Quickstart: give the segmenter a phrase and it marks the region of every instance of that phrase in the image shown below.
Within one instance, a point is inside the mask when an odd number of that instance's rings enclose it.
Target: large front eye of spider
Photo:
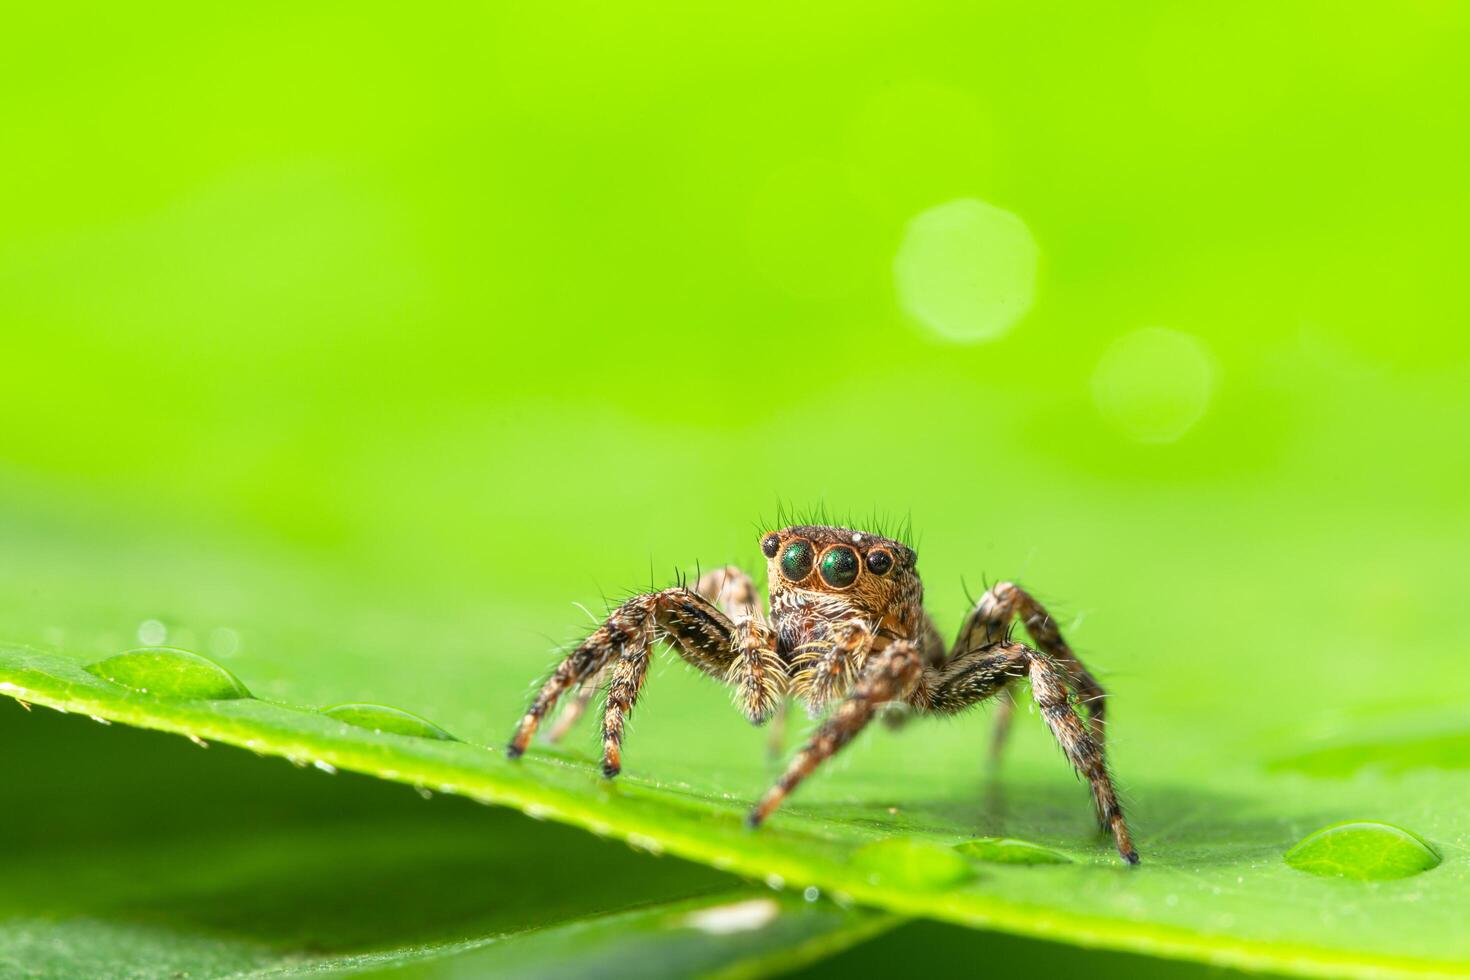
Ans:
[[[773,532],[766,535],[762,538],[760,546],[763,554],[769,559],[775,557],[780,544],[780,539],[777,533]]]
[[[890,552],[881,548],[872,549],[867,555],[866,562],[868,570],[875,575],[881,576],[885,574],[892,568],[894,560]]]
[[[787,545],[780,558],[780,570],[783,577],[794,583],[803,582],[810,574],[813,567],[813,549],[810,543],[798,538]]]
[[[845,545],[837,545],[827,550],[822,556],[819,567],[821,578],[830,586],[836,588],[845,588],[853,584],[859,574],[860,564],[858,556],[855,550]]]

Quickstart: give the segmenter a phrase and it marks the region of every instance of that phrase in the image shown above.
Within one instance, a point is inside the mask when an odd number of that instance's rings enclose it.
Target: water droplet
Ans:
[[[349,703],[322,709],[322,714],[350,725],[380,733],[385,732],[393,734],[448,741],[456,741],[455,737],[422,717],[400,709],[389,706],[363,703]]]
[[[956,850],[963,855],[978,860],[997,863],[1029,865],[1071,863],[1071,858],[1056,851],[1022,840],[1007,838],[979,838],[956,845]]]
[[[765,882],[771,889],[778,890],[784,889],[786,882],[783,876],[774,873],[770,873],[765,878]]]
[[[1178,440],[1203,416],[1211,397],[1215,373],[1210,356],[1201,341],[1191,335],[1163,328],[1151,327],[1137,330],[1116,339],[1098,362],[1092,378],[1093,399],[1102,417],[1125,435],[1140,443],[1169,443]]]
[[[312,765],[319,770],[329,774],[337,774],[337,768],[326,761],[318,759],[313,761]]]
[[[815,886],[809,886],[803,890],[803,896],[804,900],[810,903],[818,902],[820,895],[820,890]]]
[[[1441,857],[1432,846],[1411,832],[1395,826],[1376,822],[1354,821],[1328,826],[1306,837],[1286,853],[1285,860],[1292,867],[1318,876],[1351,878],[1363,880],[1385,880],[1411,876],[1435,868],[1441,861]]]
[[[85,666],[85,670],[98,677],[142,693],[163,697],[209,700],[225,700],[251,697],[250,693],[236,677],[224,668],[206,658],[185,650],[169,648],[141,648],[125,652]]]
[[[894,274],[899,304],[907,314],[944,339],[965,343],[988,341],[1004,335],[1029,310],[1033,299],[1038,253],[1036,242],[1024,222],[1016,215],[973,198],[961,198],[923,211],[910,221],[894,261]]]
[[[161,646],[166,642],[168,633],[166,626],[160,620],[151,619],[141,622],[136,633],[138,642],[144,647],[156,647]]]
[[[683,921],[685,925],[713,935],[722,935],[759,929],[774,921],[779,913],[779,905],[768,897],[702,909],[688,914]]]
[[[631,832],[627,837],[627,842],[632,848],[656,855],[663,854],[663,844],[655,839],[646,835]]]
[[[870,883],[912,888],[943,888],[957,884],[974,876],[974,867],[953,849],[926,841],[908,838],[888,838],[864,845],[853,854],[853,865],[866,873]]]

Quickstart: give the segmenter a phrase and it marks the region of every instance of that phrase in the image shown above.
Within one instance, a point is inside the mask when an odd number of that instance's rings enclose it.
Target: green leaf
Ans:
[[[608,967],[642,961],[641,975],[679,977],[695,974],[762,975],[774,960],[792,966],[865,939],[891,926],[892,918],[744,885],[730,876],[677,860],[651,858],[578,832],[450,797],[425,801],[410,791],[354,776],[328,777],[226,749],[203,752],[187,743],[144,732],[111,731],[46,712],[29,718],[9,704],[0,713],[0,734],[10,748],[0,800],[6,815],[5,889],[0,890],[0,973],[7,977],[312,976],[382,972],[395,976],[501,975],[566,977],[604,975]]]
[[[256,555],[226,540],[208,548],[155,540],[142,552],[126,527],[82,541],[37,521],[24,534],[13,529],[0,584],[0,631],[28,642],[0,651],[0,690],[20,700],[250,749],[330,770],[352,771],[496,804],[798,891],[808,887],[861,905],[1036,938],[1262,970],[1337,976],[1404,976],[1470,971],[1470,936],[1457,925],[1470,898],[1463,802],[1469,770],[1437,754],[1410,764],[1316,773],[1293,761],[1338,744],[1376,739],[1399,745],[1455,732],[1457,712],[1391,674],[1364,691],[1412,690],[1414,711],[1343,694],[1328,717],[1294,720],[1295,691],[1323,671],[1303,653],[1281,668],[1281,689],[1213,668],[1202,688],[1203,665],[1228,662],[1236,639],[1195,633],[1192,624],[1234,593],[1223,578],[1206,588],[1162,578],[1145,604],[1092,568],[1109,621],[1154,623],[1146,634],[1070,630],[1080,649],[1116,650],[1098,667],[1114,696],[1108,734],[1144,864],[1129,870],[1093,826],[1088,799],[1036,718],[1020,711],[1011,754],[997,774],[985,773],[983,711],[947,723],[917,718],[898,733],[876,726],[812,779],[757,833],[744,828],[743,815],[778,773],[766,759],[766,733],[746,726],[730,708],[727,692],[661,654],[627,743],[623,776],[611,783],[598,774],[596,724],[589,720],[559,748],[538,743],[518,762],[501,750],[533,687],[555,659],[536,636],[569,620],[539,596],[562,590],[557,573],[546,570],[520,592],[473,604],[441,588],[408,594],[336,566]],[[1440,866],[1396,881],[1357,881],[1309,875],[1285,863],[1285,854],[1308,834],[1346,819],[1392,823],[1424,839],[1444,857]],[[86,669],[159,632],[166,644],[208,654],[255,696],[226,698],[167,697],[107,680]],[[457,740],[415,736],[345,721],[321,707],[370,703],[412,713]],[[937,849],[967,860],[970,874],[904,876],[872,867],[873,853],[935,854]],[[1016,840],[1068,856],[1071,863],[1014,865],[955,848],[990,836]],[[1331,588],[1302,583],[1315,608],[1334,609]],[[1168,637],[1186,637],[1196,659],[1185,669]],[[76,588],[78,567],[108,587]],[[953,622],[964,606],[952,603],[937,610]]]
[[[754,977],[785,972],[844,949],[890,927],[893,920],[876,913],[847,912],[830,904],[814,907],[799,897],[746,888],[688,901],[668,903],[532,929],[510,936],[468,942],[425,953],[372,955],[346,959],[327,975],[354,975],[365,969],[377,976],[398,978],[547,977]]]

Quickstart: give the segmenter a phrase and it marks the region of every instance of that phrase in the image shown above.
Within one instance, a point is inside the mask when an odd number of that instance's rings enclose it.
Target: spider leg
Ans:
[[[870,652],[874,638],[874,632],[864,620],[856,618],[833,624],[824,637],[797,651],[795,663],[799,668],[792,683],[796,693],[807,702],[809,716],[817,717],[825,706],[850,689],[855,675],[859,673]]]
[[[918,642],[923,662],[926,669],[943,665],[949,656],[945,643],[928,614],[923,612]],[[891,731],[901,730],[917,715],[913,705],[890,704],[885,706],[881,713],[883,724]]]
[[[747,635],[736,638],[737,659],[726,679],[737,688],[737,705],[753,723],[761,724],[770,719],[767,752],[774,759],[778,759],[784,748],[789,703],[785,699],[788,678],[784,666],[775,654],[774,639],[752,628]],[[698,581],[695,590],[714,603],[739,627],[742,620],[748,618],[764,626],[769,625],[760,605],[758,592],[752,577],[737,566],[731,565],[705,573]]]
[[[626,720],[635,706],[647,674],[650,647],[655,640],[665,640],[682,658],[716,679],[735,679],[742,707],[753,720],[762,720],[780,697],[785,674],[769,669],[780,664],[775,655],[776,635],[762,622],[750,617],[734,623],[709,600],[691,589],[679,587],[633,597],[619,606],[599,628],[563,660],[537,694],[519,724],[506,753],[512,760],[523,754],[541,721],[564,693],[585,682],[594,686],[600,673],[608,677],[608,695],[603,714],[603,773],[611,778],[621,770],[621,746]]]
[[[754,724],[763,724],[780,708],[786,685],[786,672],[776,652],[776,638],[761,610],[757,591],[752,577],[736,566],[727,566],[704,574],[696,585],[696,591],[717,606],[731,620],[731,651],[733,655],[723,678],[734,688],[737,708]],[[780,738],[780,732],[775,730],[772,738]]]
[[[727,617],[736,623],[744,617],[752,617],[764,623],[764,617],[761,613],[758,594],[753,579],[737,566],[728,566],[705,573],[699,580],[694,590],[718,608]],[[576,697],[566,703],[554,724],[544,737],[550,742],[559,741],[576,725],[599,690],[608,685],[613,675],[613,668],[611,663],[600,670],[583,678],[576,686]],[[620,693],[626,697],[628,678],[624,677]]]
[[[765,624],[747,616],[734,623],[702,596],[683,588],[659,593],[654,603],[652,633],[664,640],[683,658],[735,686],[737,707],[755,724],[763,723],[778,701],[785,676],[776,655],[776,636]],[[608,694],[603,717],[603,774],[611,779],[620,772],[625,719],[633,710],[648,672],[648,644],[626,646],[611,667]]]
[[[602,771],[605,777],[614,778],[621,770],[621,746],[624,734],[626,718],[631,714],[646,679],[649,660],[649,642],[626,646],[609,670],[610,680],[603,716],[603,748]]]
[[[989,589],[976,605],[962,628],[950,655],[950,659],[958,658],[966,652],[1006,640],[1012,622],[1019,618],[1036,645],[1063,668],[1088,711],[1088,721],[1094,737],[1102,745],[1105,741],[1105,714],[1106,692],[1071,650],[1053,618],[1035,598],[1013,583],[1002,582]],[[993,757],[997,758],[1005,743],[1013,713],[1003,705],[997,713],[992,743]]]
[[[749,814],[746,821],[752,828],[762,823],[814,769],[853,739],[868,724],[881,704],[906,698],[921,677],[923,665],[918,646],[906,640],[898,640],[869,657],[850,693],[792,761],[786,771]]]
[[[761,611],[758,593],[752,577],[737,566],[732,565],[709,571],[701,576],[695,587],[695,591],[714,604],[733,621],[747,616],[765,621]]]
[[[686,588],[677,588],[635,596],[617,607],[602,625],[577,647],[557,667],[536,695],[518,725],[506,752],[511,759],[522,755],[542,720],[563,694],[584,682],[594,681],[598,674],[631,651],[634,659],[646,653],[660,619],[679,619],[684,641],[677,645],[681,655],[703,671],[717,677],[722,677],[730,659],[729,640],[731,625],[724,615],[704,598]]]
[[[612,657],[626,643],[645,643],[647,611],[643,604],[651,597],[641,596],[618,607],[603,624],[560,663],[538,691],[519,723],[506,751],[509,758],[514,759],[523,754],[545,715],[552,710],[563,693],[598,676]]]
[[[585,712],[587,706],[607,679],[607,668],[590,675],[579,683],[575,697],[566,703],[558,716],[556,721],[544,737],[549,742],[557,742],[567,734]]]
[[[1139,862],[1106,762],[1103,745],[1080,715],[1071,698],[1072,675],[1049,654],[1018,643],[1000,642],[961,654],[940,668],[927,670],[915,693],[915,700],[936,713],[953,713],[994,695],[1024,673],[1029,676],[1032,694],[1040,713],[1076,771],[1088,781],[1099,823],[1113,835],[1119,854],[1132,865]]]

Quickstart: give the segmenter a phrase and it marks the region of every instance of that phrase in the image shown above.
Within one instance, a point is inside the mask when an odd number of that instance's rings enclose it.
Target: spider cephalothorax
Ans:
[[[636,596],[619,606],[598,629],[564,659],[533,700],[507,750],[512,759],[523,754],[542,719],[566,691],[578,691],[552,733],[555,738],[576,720],[595,690],[608,690],[603,717],[603,772],[611,778],[620,772],[624,724],[642,689],[654,640],[665,641],[688,662],[735,688],[737,706],[753,723],[764,723],[789,696],[803,699],[813,713],[840,702],[749,816],[752,826],[761,823],[808,774],[852,739],[884,705],[897,704],[919,713],[954,713],[1003,692],[1025,675],[1041,714],[1076,769],[1089,781],[1099,820],[1130,864],[1138,861],[1104,758],[1104,691],[1065,643],[1049,614],[1027,593],[1009,582],[996,585],[973,607],[952,647],[947,648],[925,610],[914,550],[895,539],[843,527],[797,524],[764,534],[759,545],[768,562],[770,621],[763,614],[751,577],[733,566],[707,573],[692,590],[682,586]],[[1012,641],[1009,627],[1019,617],[1038,648]],[[1000,746],[1013,702],[1004,698],[995,743]],[[1086,704],[1085,719],[1074,702]]]
[[[922,606],[923,587],[915,568],[915,552],[900,542],[874,534],[827,526],[799,525],[766,534],[761,539],[762,553],[767,557],[771,619],[777,635],[777,653],[790,667],[790,694],[805,700],[814,712],[845,692],[875,648],[897,639],[917,640],[924,618]]]

